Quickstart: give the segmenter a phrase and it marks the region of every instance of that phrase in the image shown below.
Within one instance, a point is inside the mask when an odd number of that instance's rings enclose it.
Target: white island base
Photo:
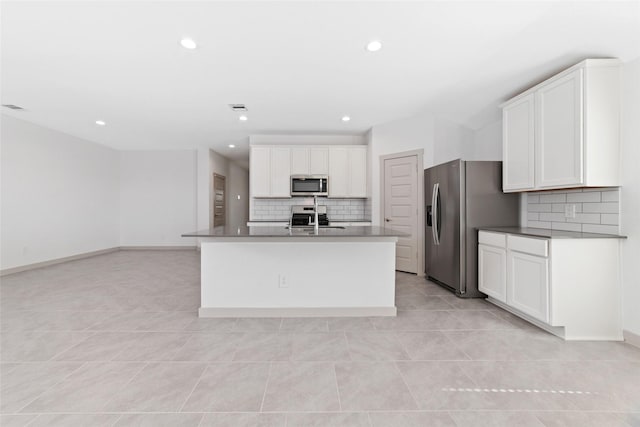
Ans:
[[[315,237],[294,237],[224,238],[205,239],[201,245],[201,300],[200,317],[321,317],[344,316],[395,316],[395,253],[396,237],[348,237],[319,239]]]

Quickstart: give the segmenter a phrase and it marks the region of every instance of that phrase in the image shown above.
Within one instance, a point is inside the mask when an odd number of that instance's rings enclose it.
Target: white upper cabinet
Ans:
[[[367,198],[367,146],[334,146],[329,148],[329,197],[338,198]]]
[[[328,163],[328,155],[329,149],[326,147],[306,147],[295,147],[291,147],[291,175],[328,175],[329,170]]]
[[[367,166],[366,168],[367,160],[367,148],[364,146],[356,146],[354,147],[350,147],[349,152],[350,157],[349,162],[350,181],[349,196],[357,198],[367,198]]]
[[[350,179],[349,166],[349,152],[347,147],[332,147],[329,151],[329,181],[328,183],[329,197],[348,197],[349,193],[349,183]]]
[[[329,146],[256,145],[251,147],[250,154],[250,193],[252,198],[290,198],[290,183],[291,175],[327,175],[329,179],[329,197],[342,198],[367,198],[367,147],[359,145]]]
[[[309,149],[306,147],[291,147],[291,175],[309,175]]]
[[[260,198],[290,198],[291,153],[289,147],[270,147],[262,146],[260,147],[251,147],[250,154],[250,191],[251,197]]]
[[[537,119],[537,128],[538,142],[536,146],[536,163],[537,187],[542,188],[549,188],[563,186],[574,186],[584,184],[583,151],[583,138],[582,131],[583,125],[582,100],[583,86],[583,69],[579,69],[540,88],[536,93]]]
[[[271,160],[270,162],[271,149],[267,147],[252,147],[250,151],[250,192],[252,197],[270,197],[270,188],[271,190],[270,178]]]
[[[328,147],[309,147],[309,175],[328,175],[329,171],[329,151]]]
[[[619,186],[619,102],[620,98],[619,79],[619,61],[615,59],[590,59],[582,62],[532,88],[503,105],[503,188],[504,192],[581,187]]]
[[[533,189],[535,185],[534,178],[534,158],[535,154],[534,145],[534,94],[532,93],[504,107],[503,112],[503,187],[503,191]]]
[[[290,197],[291,174],[290,170],[291,166],[290,153],[290,149],[286,147],[275,147],[271,149],[271,172],[270,176],[271,180],[271,197],[286,198]]]

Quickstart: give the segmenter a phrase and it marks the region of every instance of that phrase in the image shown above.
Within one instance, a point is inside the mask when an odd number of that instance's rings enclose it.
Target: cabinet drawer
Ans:
[[[509,235],[507,238],[508,248],[511,250],[525,253],[544,257],[548,257],[548,243],[547,239],[540,239]]]
[[[506,235],[502,233],[496,233],[483,231],[479,231],[478,241],[480,244],[484,244],[504,248],[506,247]]]

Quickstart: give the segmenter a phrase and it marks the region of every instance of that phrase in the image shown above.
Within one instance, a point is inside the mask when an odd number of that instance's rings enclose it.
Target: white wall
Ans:
[[[380,187],[381,183],[380,156],[384,155],[423,149],[423,169],[458,158],[469,159],[473,150],[474,138],[474,132],[458,124],[444,119],[434,117],[431,113],[423,114],[373,127],[367,138],[369,142],[371,161],[371,204],[372,222],[376,225],[380,225]]]
[[[500,119],[499,121],[489,124],[480,129],[475,131],[473,135],[473,142],[470,148],[469,156],[469,160],[493,160],[500,161],[503,159],[502,146],[502,122]]]
[[[369,140],[369,148],[371,159],[371,188],[370,192],[371,202],[371,220],[374,225],[380,225],[380,181],[381,177],[380,164],[380,156],[390,154],[421,149],[424,150],[423,159],[423,167],[426,168],[434,164],[434,138],[435,118],[430,114],[422,114],[413,117],[375,126],[371,130]]]
[[[118,151],[15,118],[3,115],[1,145],[1,212],[0,270],[8,269],[121,246],[193,246],[196,239],[181,238],[181,233],[209,227],[211,173],[231,174],[227,181],[234,196],[240,194],[244,207],[237,203],[233,207],[234,216],[248,215],[248,172],[208,149],[163,151]]]
[[[229,174],[227,178],[228,210],[228,224],[233,227],[245,226],[249,218],[249,171],[241,167],[233,162],[229,162]]]
[[[640,170],[637,165],[640,160],[640,97],[640,58],[632,62],[625,64],[622,68],[621,90],[622,94],[621,139],[622,184],[621,195],[621,228],[622,234],[628,237],[622,244],[623,256],[623,305],[624,317],[623,321],[624,329],[640,336],[640,311],[638,307],[640,300],[640,238]]]
[[[279,144],[288,145],[362,145],[366,143],[365,137],[358,135],[323,135],[304,134],[300,135],[250,135],[249,140],[250,144],[279,145]]]
[[[196,239],[180,237],[183,233],[196,230],[196,152],[192,150],[169,151],[120,151],[120,246],[193,246]]]
[[[7,116],[2,115],[1,152],[1,270],[119,246],[118,235],[119,184],[118,175],[118,152],[100,145]]]
[[[435,119],[434,134],[434,145],[433,162],[429,166],[441,164],[452,160],[459,159],[467,160],[471,159],[473,139],[473,131],[465,127],[451,121],[438,118]]]

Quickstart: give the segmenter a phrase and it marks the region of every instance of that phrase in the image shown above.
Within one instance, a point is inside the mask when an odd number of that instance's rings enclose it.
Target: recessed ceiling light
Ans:
[[[240,117],[239,115],[239,120],[242,121],[247,121],[248,119],[249,118],[245,115],[241,115]]]
[[[233,144],[229,144],[228,147],[231,148],[235,148],[235,145]]]
[[[105,126],[106,124],[106,122],[102,120],[96,120],[95,124],[101,126]]]
[[[197,45],[195,41],[193,39],[189,38],[182,38],[180,41],[181,46],[187,49],[193,50],[191,49],[196,49]]]
[[[343,116],[342,119],[343,122],[348,122],[352,119],[348,116]]]
[[[370,41],[366,46],[366,50],[373,52],[379,51],[382,47],[382,43],[381,42],[377,40],[372,40],[374,41]]]

